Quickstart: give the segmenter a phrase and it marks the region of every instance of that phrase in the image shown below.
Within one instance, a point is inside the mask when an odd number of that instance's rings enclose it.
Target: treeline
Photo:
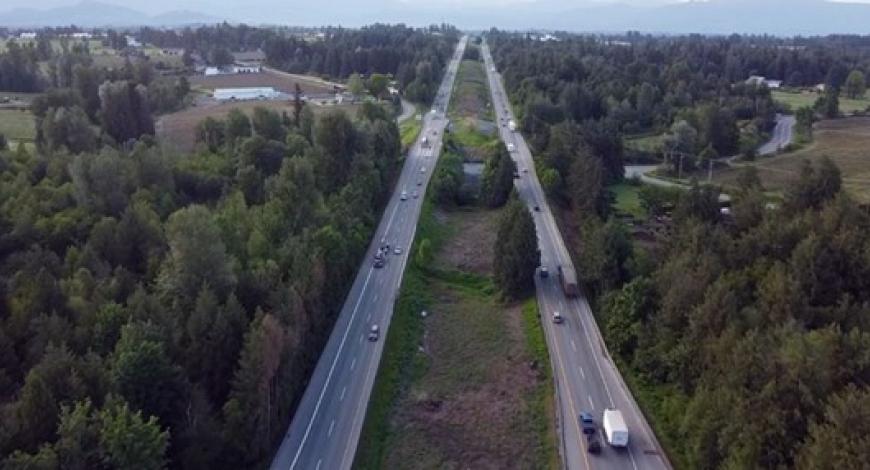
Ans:
[[[266,40],[263,47],[268,62],[275,67],[294,73],[309,73],[343,79],[354,73],[370,75],[376,73],[393,75],[409,100],[430,103],[436,92],[442,74],[459,38],[459,33],[455,28],[445,25],[419,29],[398,25],[376,24],[356,30],[338,28],[325,30],[326,39],[322,41],[308,41],[300,38],[274,36]]]
[[[314,118],[309,110],[285,117],[261,108],[251,118],[236,112],[214,126],[221,135],[211,149],[180,157],[164,154],[146,138],[125,150],[107,147],[74,155],[62,150],[31,155],[23,149],[0,151],[0,337],[0,452],[3,468],[250,468],[264,466],[283,434],[327,336],[400,167],[400,138],[394,119],[384,108],[366,103],[355,120],[338,111]]]
[[[842,191],[839,170],[827,159],[813,168],[807,163],[786,192],[781,209],[769,210],[754,173],[743,175],[730,218],[720,215],[717,190],[697,187],[679,197],[669,240],[651,258],[637,257],[625,243],[621,264],[618,250],[586,247],[621,270],[602,270],[597,280],[611,288],[601,301],[601,323],[612,351],[647,384],[663,391],[651,405],[677,461],[688,469],[736,468],[863,469],[867,461],[867,411],[870,404],[870,293],[870,263],[866,257],[870,244],[870,216]],[[613,246],[613,238],[597,247]]]

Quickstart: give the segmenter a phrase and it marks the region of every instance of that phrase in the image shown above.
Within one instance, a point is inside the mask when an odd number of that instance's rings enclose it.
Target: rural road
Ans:
[[[556,266],[573,266],[572,262],[535,172],[534,160],[520,132],[510,132],[506,123],[514,118],[501,79],[495,71],[488,46],[484,43],[482,50],[501,137],[505,143],[513,143],[517,149],[512,154],[519,170],[520,178],[514,182],[520,197],[532,211],[538,234],[542,265],[547,266],[553,274],[545,278],[536,275],[537,298],[556,382],[558,430],[563,463],[567,469],[623,469],[642,470],[671,468],[642,413],[632,397],[607,351],[585,296],[567,298],[563,293],[556,272]],[[577,418],[581,411],[591,412],[600,426],[604,408],[616,408],[622,411],[630,433],[629,446],[625,449],[610,448],[601,439],[602,451],[598,456],[587,453],[585,439],[581,433]],[[563,324],[555,324],[550,320],[554,311],[560,311],[565,319]],[[541,211],[532,210],[537,205]]]
[[[401,102],[402,108],[402,112],[397,118],[397,123],[401,123],[412,117],[415,114],[416,108],[413,104],[402,98]]]
[[[424,197],[423,193],[437,161],[446,120],[445,112],[459,64],[468,38],[463,36],[447,69],[433,107],[436,111],[425,115],[420,136],[409,152],[397,184],[331,334],[285,436],[271,464],[271,469],[344,470],[352,466],[393,311],[394,302],[401,283]],[[390,244],[390,253],[383,268],[374,268],[373,262],[376,251],[380,248],[382,240]],[[380,327],[380,338],[372,343],[367,338],[372,324]],[[391,252],[397,247],[402,249],[401,255]],[[424,145],[423,138],[428,137],[428,145]]]
[[[771,139],[760,147],[757,152],[761,156],[774,154],[788,145],[792,142],[793,134],[793,129],[796,122],[795,116],[789,115],[777,114],[775,127],[771,135]]]

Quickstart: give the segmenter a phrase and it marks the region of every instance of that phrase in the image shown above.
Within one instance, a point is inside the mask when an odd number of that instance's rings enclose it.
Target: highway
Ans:
[[[557,393],[557,430],[561,442],[559,446],[564,466],[569,469],[667,469],[671,466],[664,456],[654,435],[609,356],[587,301],[583,296],[568,298],[563,294],[556,272],[557,265],[570,266],[572,262],[551,212],[536,174],[532,155],[521,134],[510,130],[506,122],[516,119],[511,111],[501,78],[495,70],[488,46],[484,42],[482,50],[501,139],[517,147],[511,153],[518,166],[520,178],[515,180],[516,190],[532,212],[537,228],[542,265],[547,266],[551,275],[545,278],[536,275],[537,298],[553,367]],[[601,419],[604,408],[616,408],[622,411],[629,431],[629,446],[625,449],[610,448],[604,441]],[[603,449],[599,455],[588,454],[577,417],[581,411],[592,412],[599,426],[599,440]],[[563,324],[554,324],[551,319],[554,311],[559,311],[564,318]],[[541,211],[532,210],[537,205]]]
[[[446,71],[431,112],[425,114],[420,135],[407,156],[399,179],[330,336],[284,438],[271,464],[271,469],[335,470],[351,468],[358,443],[398,291],[409,254],[407,249],[413,240],[426,186],[437,160],[446,121],[446,110],[459,64],[468,38],[463,36]],[[384,242],[390,245],[384,267],[374,267],[374,257]],[[380,333],[377,341],[368,341],[371,325],[378,325]]]

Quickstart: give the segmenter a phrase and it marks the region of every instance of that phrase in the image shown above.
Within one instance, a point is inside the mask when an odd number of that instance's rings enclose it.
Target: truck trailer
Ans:
[[[561,265],[558,266],[558,272],[560,283],[562,287],[564,295],[567,297],[577,297],[579,294],[579,290],[576,273],[572,267],[564,267]]]
[[[627,447],[629,438],[628,430],[621,412],[616,409],[604,409],[602,421],[606,442],[613,447]]]

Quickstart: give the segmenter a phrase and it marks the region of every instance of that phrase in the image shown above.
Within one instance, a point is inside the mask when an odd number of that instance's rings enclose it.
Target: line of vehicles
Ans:
[[[605,442],[613,448],[627,448],[629,440],[629,432],[621,411],[613,408],[606,408],[602,414],[601,423]],[[579,414],[578,418],[582,432],[586,439],[586,448],[589,453],[596,454],[601,453],[602,447],[598,437],[598,426],[592,413],[584,411]],[[574,298],[580,295],[576,271],[573,267],[559,264],[557,270],[560,286],[566,298]],[[506,127],[513,133],[517,133],[517,125],[515,120],[501,118],[502,127]],[[552,316],[552,322],[557,325],[565,322],[564,316],[558,311],[553,311]],[[546,265],[542,265],[537,269],[541,278],[549,278],[549,270]],[[509,141],[506,145],[509,152],[513,154],[517,151],[516,144]],[[534,205],[534,212],[540,212],[539,205]],[[514,177],[519,179],[519,173],[515,172]],[[527,168],[522,168],[523,173],[528,173]],[[490,71],[496,72],[494,65]],[[506,105],[504,111],[508,112]]]

